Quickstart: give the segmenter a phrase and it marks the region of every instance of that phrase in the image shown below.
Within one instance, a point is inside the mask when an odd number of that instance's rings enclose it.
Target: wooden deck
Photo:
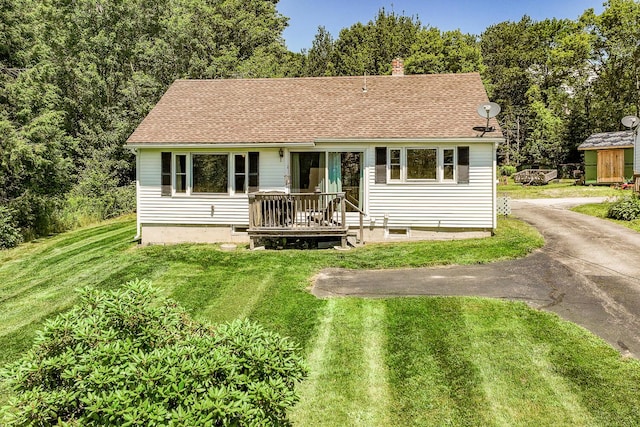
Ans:
[[[346,246],[346,239],[348,228],[346,224],[346,206],[345,193],[271,193],[249,193],[249,226],[248,233],[250,240],[250,248],[254,248],[256,238],[265,237],[327,237],[334,236],[340,238],[342,246]]]

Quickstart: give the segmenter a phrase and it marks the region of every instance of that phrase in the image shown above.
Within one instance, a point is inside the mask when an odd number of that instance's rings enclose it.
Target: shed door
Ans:
[[[615,183],[624,182],[624,149],[613,149],[609,150],[598,150],[597,169],[597,183]]]

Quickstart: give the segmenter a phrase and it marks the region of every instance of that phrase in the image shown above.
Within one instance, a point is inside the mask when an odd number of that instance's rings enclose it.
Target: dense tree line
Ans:
[[[297,53],[287,51],[282,35],[288,19],[277,12],[277,0],[115,0],[0,0],[0,229],[28,238],[131,211],[135,207],[133,157],[124,147],[124,141],[168,87],[176,78],[219,78],[390,74],[392,58],[403,57],[407,73],[480,72],[491,97],[504,108],[500,118],[507,142],[501,150],[501,162],[518,166],[532,164],[551,166],[580,159],[575,148],[590,132],[618,130],[620,117],[640,111],[640,3],[636,0],[609,0],[600,16],[588,9],[576,20],[549,19],[537,22],[526,16],[517,22],[504,22],[488,27],[480,36],[424,26],[417,17],[380,10],[373,20],[342,29],[336,38],[320,26],[310,49]]]

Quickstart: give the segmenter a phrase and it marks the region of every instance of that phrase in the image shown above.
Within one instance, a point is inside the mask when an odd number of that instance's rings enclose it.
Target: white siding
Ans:
[[[188,224],[211,225],[227,225],[231,224],[248,225],[248,200],[246,195],[199,195],[162,197],[160,188],[161,178],[161,150],[147,150],[141,149],[138,154],[139,158],[139,192],[138,209],[139,223],[144,224]],[[272,149],[260,151],[259,164],[259,178],[261,190],[284,190],[284,183],[284,163],[279,161],[278,151]],[[233,150],[238,153],[243,150]],[[181,149],[180,153],[187,152]]]
[[[493,216],[494,154],[492,142],[483,144],[458,144],[464,146],[470,146],[469,184],[447,183],[397,183],[375,184],[375,154],[373,150],[369,150],[367,176],[369,189],[368,212],[371,219],[375,219],[376,226],[386,223],[386,227],[465,228],[494,228]],[[443,146],[451,147],[451,143]]]
[[[474,228],[495,228],[494,198],[495,184],[494,166],[495,158],[494,144],[490,142],[456,143],[449,141],[441,145],[420,144],[425,147],[441,147],[470,146],[469,184],[447,183],[397,183],[375,184],[375,146],[388,146],[383,143],[339,145],[335,144],[319,144],[314,151],[364,151],[364,210],[368,215],[366,225],[375,220],[375,227]],[[139,149],[139,193],[138,208],[139,222],[143,224],[248,225],[248,203],[246,195],[188,196],[161,197],[160,186],[161,178],[160,149]],[[288,165],[289,150],[285,150],[283,159],[279,158],[278,149],[261,148],[259,160],[260,191],[284,191]],[[358,214],[348,213],[348,224],[356,226],[359,220]]]

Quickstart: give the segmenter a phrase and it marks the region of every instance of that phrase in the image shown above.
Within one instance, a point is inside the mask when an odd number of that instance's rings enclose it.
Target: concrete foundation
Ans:
[[[202,243],[226,243],[249,244],[249,237],[244,228],[240,229],[229,226],[201,226],[154,224],[142,224],[142,245],[157,244]],[[443,229],[434,230],[408,227],[389,228],[377,227],[366,227],[363,231],[364,243],[371,243],[434,240],[455,240],[488,237],[492,234],[491,230]],[[359,230],[356,226],[349,229],[349,235],[359,236]]]

